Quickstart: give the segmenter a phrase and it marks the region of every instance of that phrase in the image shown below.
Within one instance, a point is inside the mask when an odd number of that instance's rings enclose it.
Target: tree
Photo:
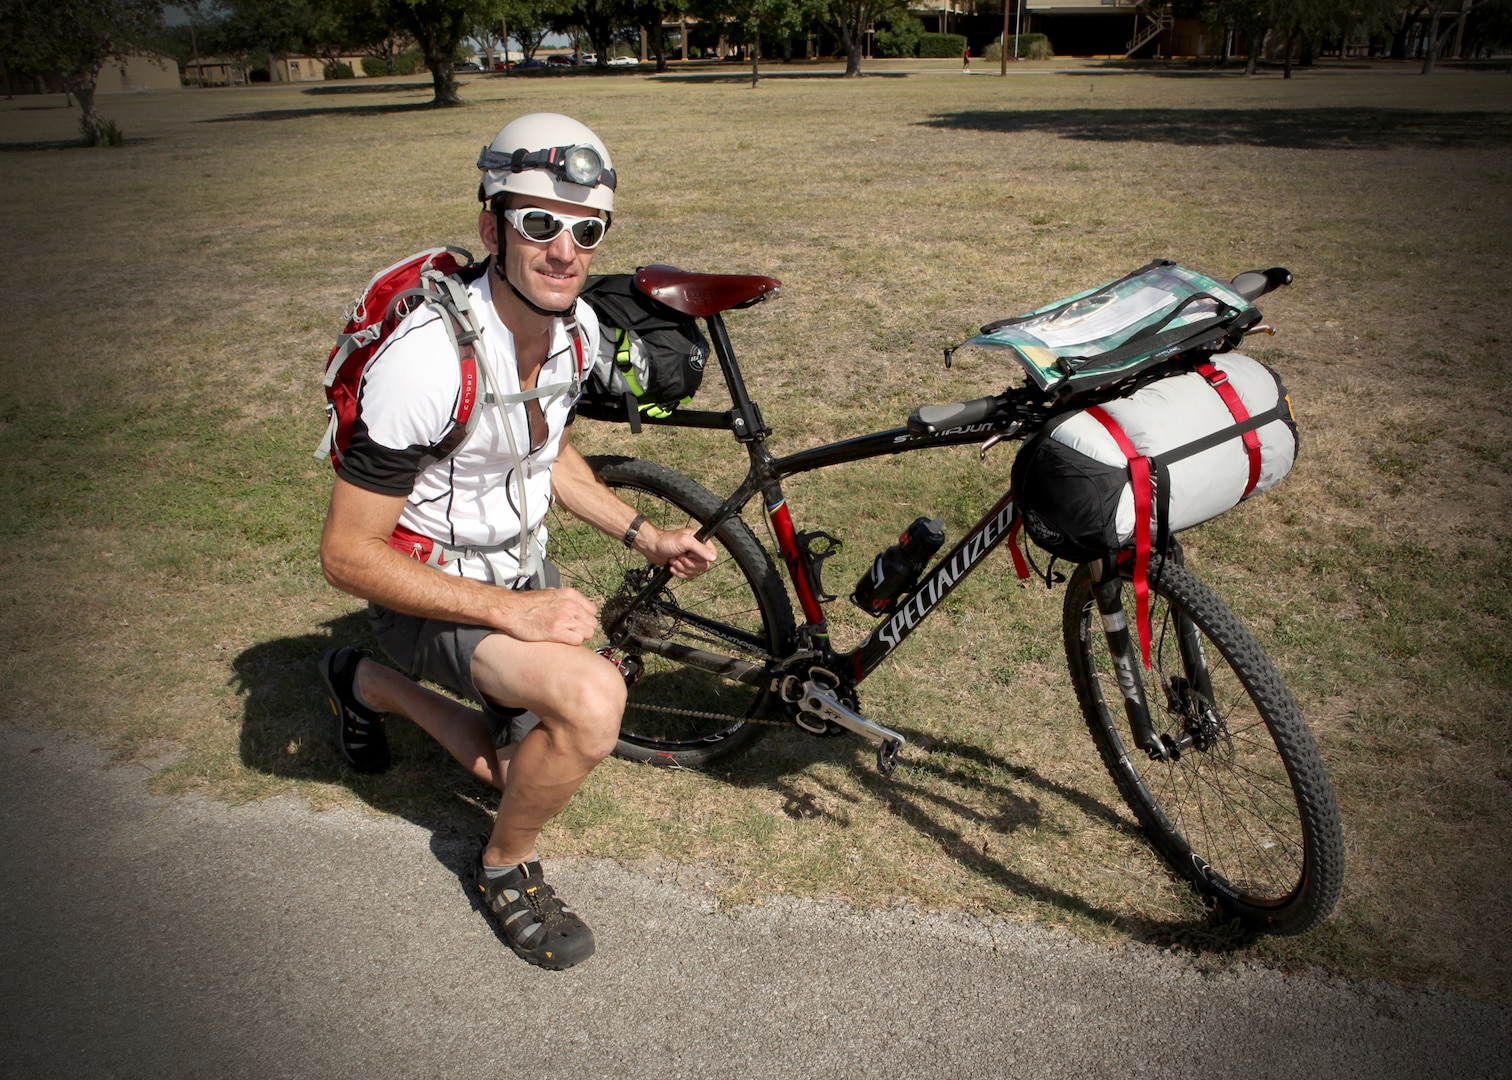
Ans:
[[[432,75],[434,106],[453,106],[463,104],[456,87],[454,67],[461,42],[477,27],[491,21],[496,22],[503,16],[503,3],[499,0],[388,0],[390,10],[398,25],[403,27],[416,42]]]
[[[906,0],[829,0],[824,9],[824,18],[837,33],[847,57],[845,77],[861,77],[860,61],[864,38],[873,21],[896,10],[907,8]]]
[[[783,39],[798,31],[819,12],[820,6],[812,0],[705,0],[691,9],[706,20],[724,23],[728,39],[748,47],[751,58],[752,88],[759,84],[759,61],[762,39]]]
[[[1398,0],[1208,0],[1202,10],[1203,21],[1210,28],[1231,31],[1243,37],[1249,45],[1245,74],[1254,74],[1258,60],[1271,29],[1285,33],[1284,77],[1291,78],[1292,58],[1299,42],[1309,42],[1321,34],[1346,35],[1360,25],[1372,32],[1389,27],[1396,17]]]
[[[108,59],[124,60],[132,48],[158,38],[162,28],[160,0],[0,0],[0,51],[9,66],[30,76],[56,75],[81,108],[80,130],[91,144],[119,142],[119,132],[114,123],[101,119],[93,103],[99,72]]]
[[[1447,41],[1450,34],[1464,22],[1472,7],[1472,0],[1460,0],[1460,9],[1457,17],[1440,31],[1439,27],[1441,18],[1448,5],[1447,0],[1435,0],[1431,7],[1425,39],[1424,62],[1420,73],[1425,75],[1433,73],[1438,55]]]
[[[561,5],[557,0],[504,0],[502,17],[509,33],[519,45],[524,59],[531,59],[550,30],[552,17],[556,15]]]
[[[681,10],[685,5],[679,0],[631,0],[632,5],[630,11],[635,27],[643,34],[650,53],[654,56],[658,73],[667,71],[666,54],[666,43],[664,25],[667,17]]]
[[[877,53],[887,57],[912,57],[917,55],[920,41],[924,33],[923,23],[906,9],[894,12],[886,21],[886,28],[878,30],[875,37]]]
[[[224,23],[223,31],[228,48],[239,56],[265,59],[271,79],[278,79],[278,58],[312,49],[320,13],[316,6],[321,0],[227,0],[228,14]]]
[[[1467,17],[1464,51],[1462,55],[1473,56],[1512,45],[1512,0],[1480,0]]]
[[[605,68],[611,51],[615,32],[621,27],[633,24],[635,19],[629,0],[575,0],[572,4],[554,15],[551,20],[553,30],[565,34],[575,29],[581,29],[589,38],[596,56],[596,66]]]

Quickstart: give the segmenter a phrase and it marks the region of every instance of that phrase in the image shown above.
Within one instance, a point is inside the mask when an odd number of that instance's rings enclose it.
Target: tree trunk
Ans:
[[[1298,28],[1294,25],[1288,32],[1285,45],[1284,69],[1283,78],[1289,80],[1292,76],[1292,59],[1295,41],[1298,35]]]
[[[1253,76],[1257,70],[1259,55],[1263,50],[1266,39],[1269,33],[1269,27],[1259,33],[1258,38],[1252,33],[1248,35],[1246,63],[1244,75]]]
[[[840,30],[841,42],[846,52],[846,69],[843,76],[847,78],[862,77],[860,65],[864,24],[858,28],[854,28],[847,23],[841,23]]]
[[[1443,10],[1446,4],[1440,0],[1431,6],[1427,25],[1424,36],[1424,55],[1421,74],[1425,75],[1432,74],[1436,63],[1438,32],[1438,26],[1441,19]]]
[[[463,103],[458,93],[451,58],[448,53],[428,53],[426,55],[426,62],[431,72],[433,84],[433,106],[444,107],[458,106]]]
[[[95,107],[95,87],[93,79],[86,84],[81,81],[72,86],[72,92],[78,103],[81,111],[81,121],[98,130],[101,119]]]
[[[759,81],[760,32],[753,34],[750,45],[751,51],[751,88],[755,90]]]
[[[1447,4],[1442,2],[1434,6],[1425,50],[1424,65],[1421,73],[1425,75],[1433,73],[1438,55],[1452,32],[1462,26],[1471,6],[1469,0],[1464,0],[1458,18],[1440,33],[1436,31],[1443,9]]]

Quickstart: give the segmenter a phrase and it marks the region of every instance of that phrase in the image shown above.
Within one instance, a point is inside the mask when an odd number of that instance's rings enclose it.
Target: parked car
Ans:
[[[617,56],[607,61],[608,66],[614,67],[635,66],[639,66],[639,61],[636,57],[628,56]]]
[[[581,58],[581,63],[585,65],[592,65],[597,63],[597,58],[596,53],[590,52],[588,53],[584,53]]]
[[[494,62],[493,70],[498,71],[506,71],[514,69],[518,65],[516,61],[506,61],[501,59]]]
[[[532,57],[532,58],[521,61],[514,65],[516,70],[539,69],[547,66],[545,62],[541,59]]]
[[[558,54],[550,55],[546,60],[546,64],[550,66],[573,66],[575,62],[570,55]]]
[[[463,60],[454,64],[454,72],[481,72],[482,68],[476,63],[472,61],[467,61]]]

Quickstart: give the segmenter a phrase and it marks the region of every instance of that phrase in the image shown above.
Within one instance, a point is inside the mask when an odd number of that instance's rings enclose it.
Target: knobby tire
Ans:
[[[712,538],[720,557],[706,573],[690,580],[671,579],[637,620],[641,631],[675,643],[760,665],[787,652],[794,635],[793,610],[776,567],[747,525],[737,516],[726,521]],[[630,659],[643,669],[630,687],[616,752],[618,756],[665,766],[700,767],[750,746],[764,730],[751,719],[776,717],[777,704],[770,689],[733,681],[652,653],[614,651],[616,659]],[[644,556],[554,508],[549,523],[551,557],[561,571],[563,585],[576,588],[600,605],[602,625],[637,591],[649,568]],[[711,518],[722,501],[691,479],[655,463],[618,456],[589,457],[594,473],[659,530],[699,526]],[[608,644],[602,628],[590,647],[602,648]]]
[[[1275,934],[1299,934],[1314,928],[1330,914],[1340,893],[1344,872],[1344,842],[1335,798],[1316,744],[1293,698],[1263,650],[1237,618],[1183,566],[1153,557],[1149,568],[1151,668],[1139,671],[1157,735],[1196,738],[1174,761],[1155,761],[1134,744],[1086,565],[1072,575],[1065,600],[1063,630],[1074,686],[1095,744],[1120,791],[1159,853],[1178,874],[1248,928]],[[1177,630],[1183,617],[1196,626],[1212,693],[1203,694]],[[1131,591],[1124,590],[1131,629],[1134,624]]]

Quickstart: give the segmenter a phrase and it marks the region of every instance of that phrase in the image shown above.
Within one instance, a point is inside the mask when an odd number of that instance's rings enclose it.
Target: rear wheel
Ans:
[[[1333,909],[1341,889],[1344,870],[1343,837],[1333,791],[1312,736],[1294,700],[1260,646],[1218,598],[1182,566],[1155,558],[1149,567],[1151,669],[1140,672],[1156,734],[1174,752],[1169,760],[1155,760],[1133,743],[1116,672],[1093,593],[1089,568],[1081,566],[1071,578],[1063,609],[1065,646],[1081,708],[1105,764],[1154,846],[1177,873],[1247,926],[1276,934],[1300,934],[1320,924]]]
[[[727,520],[711,538],[720,555],[709,571],[690,580],[673,579],[632,618],[638,635],[760,666],[785,652],[794,635],[791,605],[774,564],[746,524],[737,517]],[[773,716],[775,697],[769,689],[717,675],[643,648],[610,652],[629,672],[630,687],[616,752],[619,756],[669,766],[698,767],[747,747],[760,736],[763,727],[752,720]],[[548,524],[551,557],[561,571],[563,584],[579,589],[601,606],[600,623],[607,626],[655,572],[641,555],[557,509]],[[590,457],[595,474],[657,529],[697,528],[711,518],[721,501],[695,481],[655,463],[620,457]],[[608,647],[602,632],[591,646]]]

